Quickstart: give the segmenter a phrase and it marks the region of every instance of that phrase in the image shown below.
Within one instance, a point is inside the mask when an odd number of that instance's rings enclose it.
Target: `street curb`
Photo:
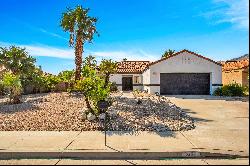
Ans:
[[[206,152],[190,151],[186,151],[184,152],[0,152],[0,159],[2,160],[17,159],[71,159],[92,160],[163,160],[169,158],[195,159],[227,159],[244,158],[248,158],[249,156],[232,155],[228,154],[214,153]]]

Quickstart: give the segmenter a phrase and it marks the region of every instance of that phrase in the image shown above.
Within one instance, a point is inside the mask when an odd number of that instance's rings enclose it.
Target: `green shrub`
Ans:
[[[48,89],[46,87],[45,76],[43,74],[43,70],[42,72],[41,68],[37,68],[34,70],[30,71],[30,73],[26,75],[22,75],[21,78],[21,82],[24,90],[24,94],[39,93],[40,93],[48,92]]]
[[[56,86],[60,81],[60,80],[57,76],[50,74],[46,75],[43,76],[44,81],[44,85],[49,92],[54,91],[56,87]]]
[[[243,86],[244,94],[246,96],[250,95],[249,94],[249,86]]]
[[[22,90],[22,87],[20,79],[18,75],[15,75],[9,72],[6,72],[3,77],[3,80],[1,82],[2,86],[3,84],[4,90],[9,97],[10,99],[10,103],[16,104],[21,102],[20,98]]]
[[[4,86],[2,81],[0,81],[0,96],[3,95],[4,95]]]
[[[107,87],[105,87],[105,79],[97,75],[96,70],[88,66],[83,66],[83,74],[82,74],[84,78],[78,81],[77,82],[75,88],[78,91],[82,92],[84,95],[87,106],[89,110],[93,113],[98,115],[100,112],[97,107],[97,103],[102,100],[106,100],[109,95],[110,91],[110,84],[107,85]],[[90,101],[92,102],[92,106],[94,107],[91,107]]]
[[[109,81],[107,84],[105,77],[96,70],[96,67],[95,58],[91,56],[92,57],[86,57],[83,63],[82,72],[82,78],[78,81],[76,83],[74,89],[75,91],[79,91],[83,93],[87,107],[89,111],[97,115],[101,113],[97,106],[97,103],[102,100],[107,100],[109,96],[111,83]]]
[[[115,82],[112,82],[110,85],[110,91],[113,92],[114,92],[118,91],[118,88]]]
[[[67,71],[63,71],[58,74],[58,77],[60,81],[59,85],[62,84],[64,84],[65,87],[60,90],[70,92],[74,89],[73,88],[75,81],[75,74],[74,70],[65,70]]]
[[[214,91],[214,95],[219,96],[244,96],[245,88],[241,86],[242,85],[235,83],[231,83],[233,84],[226,85],[222,87],[218,88]]]
[[[214,96],[223,96],[222,92],[222,88],[220,87],[216,89],[213,93]]]
[[[61,82],[65,82],[70,83],[74,82],[74,71],[72,70],[65,70],[67,71],[63,71],[58,74],[58,78],[59,78]]]

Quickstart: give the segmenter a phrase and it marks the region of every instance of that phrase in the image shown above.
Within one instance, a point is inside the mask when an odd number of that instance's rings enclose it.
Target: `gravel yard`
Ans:
[[[67,93],[48,93],[44,94],[26,95],[21,99],[25,102],[20,104],[12,105],[6,105],[7,98],[0,98],[0,130],[3,131],[60,131],[80,131],[103,130],[102,124],[97,120],[93,121],[83,120],[81,111],[85,106],[84,100],[82,95],[71,94]],[[135,98],[119,97],[114,94],[113,97],[114,101],[108,112],[110,117],[110,121],[108,124],[108,130],[117,131],[121,130],[128,131],[136,130],[141,131],[163,131],[170,130],[174,131],[185,130],[189,130],[194,128],[194,122],[191,117],[190,117],[178,107],[172,103],[165,97],[148,96],[142,99],[140,105]]]

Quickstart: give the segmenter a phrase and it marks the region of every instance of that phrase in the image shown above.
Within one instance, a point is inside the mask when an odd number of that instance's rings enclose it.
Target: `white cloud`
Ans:
[[[8,47],[12,45],[18,46],[19,47],[26,48],[26,50],[30,55],[35,57],[36,56],[53,57],[65,59],[74,59],[74,50],[71,48],[65,48],[67,49],[62,48],[52,47],[45,45],[28,45],[18,44],[12,43],[0,42],[0,47]]]
[[[30,55],[35,56],[42,56],[53,57],[67,59],[73,59],[74,57],[74,53],[73,49],[65,49],[52,47],[46,46],[36,46],[24,45],[20,45],[20,47],[25,47],[28,53],[29,51]]]
[[[155,55],[149,54],[141,50],[117,51],[97,51],[85,50],[83,57],[90,54],[96,57],[99,62],[102,58],[108,59],[112,59],[117,61],[121,61],[123,58],[127,58],[129,60],[144,60],[153,61],[159,58],[159,57]],[[31,45],[13,44],[2,42],[0,42],[0,46],[4,46],[4,47],[12,45],[15,45],[21,47],[25,47],[27,51],[30,55],[35,57],[36,56],[53,57],[65,59],[74,59],[74,50],[71,48],[64,48],[52,47],[44,45]]]
[[[120,61],[125,58],[127,58],[127,60],[140,60],[151,61],[155,61],[157,58],[157,56],[150,54],[147,53],[141,50],[136,50],[138,51],[132,50],[134,51],[101,51],[91,52],[89,53],[96,56],[96,57],[117,60],[115,61]]]
[[[42,28],[39,28],[37,29],[43,33],[50,35],[50,36],[58,38],[63,39],[68,41],[68,39],[63,37],[62,36],[52,32],[50,32]]]
[[[214,5],[214,9],[212,9],[209,11],[202,14],[205,17],[211,20],[216,24],[225,23],[230,23],[238,28],[248,30],[249,28],[249,1],[247,0],[214,0],[213,2],[215,6]]]

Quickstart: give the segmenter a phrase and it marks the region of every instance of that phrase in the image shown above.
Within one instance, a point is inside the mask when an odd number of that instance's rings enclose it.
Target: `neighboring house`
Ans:
[[[223,67],[222,70],[222,79],[223,85],[225,85],[233,83],[237,83],[243,86],[249,86],[249,59],[243,59],[245,60],[235,61],[230,61],[222,62]]]
[[[157,61],[151,63],[148,61],[125,61],[119,62],[118,66],[118,70],[116,74],[111,75],[110,80],[111,82],[115,82],[117,85],[119,90],[130,91],[135,89],[144,90],[151,94],[155,94],[157,91],[159,94],[174,95],[205,95],[212,94],[214,90],[218,87],[222,86],[222,69],[221,64],[214,61],[210,59],[187,50],[183,50],[176,53],[169,57],[161,59]]]

